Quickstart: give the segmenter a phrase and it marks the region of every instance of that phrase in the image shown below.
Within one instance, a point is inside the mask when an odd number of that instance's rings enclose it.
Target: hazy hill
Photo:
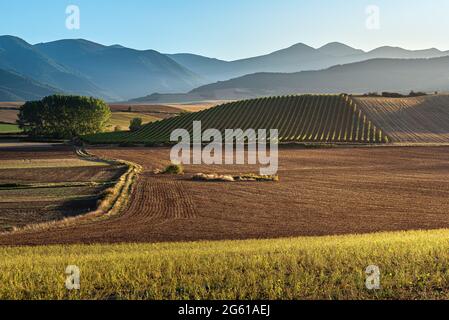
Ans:
[[[58,88],[62,91],[69,93],[76,93],[86,95],[91,95],[109,97],[106,92],[78,72],[56,62],[38,50],[33,46],[19,38],[10,36],[0,36],[0,69],[13,71],[22,75],[23,77],[28,78],[43,84]]]
[[[403,59],[416,58],[434,58],[449,55],[449,53],[434,49],[413,51],[400,48],[390,47],[383,47],[367,52],[336,42],[332,42],[320,48],[316,49],[301,43],[292,46],[266,55],[245,59],[228,62],[224,61],[191,54],[182,54],[168,55],[173,59],[191,70],[212,81],[221,81],[249,74],[263,72],[276,72],[289,73],[312,70],[320,70],[341,64],[345,64],[380,58],[399,58]]]
[[[0,101],[18,101],[35,100],[39,99],[44,96],[50,95],[58,92],[59,90],[37,82],[24,77],[16,73],[0,69]]]
[[[363,55],[365,52],[362,50],[353,48],[347,45],[337,42],[333,42],[325,45],[318,49],[319,52],[329,55],[329,56],[340,57],[359,55]]]
[[[392,91],[407,92],[411,90],[428,91],[447,91],[449,87],[449,57],[428,59],[375,59],[367,61],[332,67],[321,71],[307,71],[289,74],[275,73],[260,73],[249,75],[223,82],[203,86],[192,91],[191,94],[205,96],[209,98],[228,99],[266,95],[274,95],[294,93],[338,93],[342,92],[355,93],[363,93],[371,91]]]
[[[61,64],[77,70],[88,77],[95,83],[111,91],[122,100],[143,95],[149,92],[162,92],[167,93],[172,92],[187,91],[199,85],[206,83],[206,81],[169,58],[153,50],[140,51],[122,47],[118,45],[106,46],[84,40],[63,40],[39,44],[34,47]]]

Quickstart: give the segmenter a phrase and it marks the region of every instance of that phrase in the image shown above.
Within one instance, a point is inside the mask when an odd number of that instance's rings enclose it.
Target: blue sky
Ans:
[[[449,51],[447,32],[449,28],[449,1],[443,0],[257,0],[69,0],[0,0],[0,34],[10,34],[18,36],[31,43],[45,42],[65,38],[83,38],[106,44],[119,44],[138,49],[154,49],[165,53],[190,52],[229,60],[263,54],[301,42],[316,47],[332,41],[343,42],[355,47],[367,50],[384,45],[400,46],[412,49],[435,47]],[[65,28],[66,7],[72,4],[80,7],[80,30],[69,30]],[[380,11],[380,29],[370,31],[366,26],[367,15],[365,11],[368,5],[377,5]]]

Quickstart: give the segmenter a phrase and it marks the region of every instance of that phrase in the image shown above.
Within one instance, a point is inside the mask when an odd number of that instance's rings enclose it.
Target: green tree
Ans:
[[[111,116],[111,111],[105,102],[99,99],[90,97],[57,95],[46,97],[40,101],[33,101],[25,103],[20,109],[18,123],[20,128],[31,137],[46,137],[62,139],[69,139],[84,135],[93,134],[105,131]]]
[[[134,131],[132,132],[139,130],[142,126],[142,118],[134,118],[130,121],[130,125],[129,127],[130,131]]]

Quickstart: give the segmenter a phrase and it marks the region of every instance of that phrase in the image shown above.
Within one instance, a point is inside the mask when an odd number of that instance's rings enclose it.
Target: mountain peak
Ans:
[[[35,46],[39,47],[46,46],[46,47],[50,47],[73,48],[82,48],[85,50],[93,51],[100,50],[105,48],[105,46],[85,39],[61,39],[63,40],[59,40],[45,43],[40,43]]]
[[[18,37],[10,35],[1,35],[0,38],[0,43],[13,45],[28,46],[29,44],[24,40]]]
[[[342,43],[338,42],[331,42],[319,48],[318,51],[333,56],[338,57],[354,55],[366,53],[362,50],[354,48]]]
[[[296,44],[295,44],[287,48],[288,51],[288,49],[303,50],[316,50],[310,46],[307,45],[303,43],[298,43]]]

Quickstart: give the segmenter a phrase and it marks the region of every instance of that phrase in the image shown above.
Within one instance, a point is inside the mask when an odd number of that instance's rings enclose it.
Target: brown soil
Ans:
[[[86,213],[96,209],[98,196],[107,186],[84,187],[68,186],[53,188],[36,188],[22,189],[6,188],[0,189],[0,232],[8,230],[14,227],[22,227],[32,224],[53,221]],[[117,180],[126,169],[122,166],[100,166],[98,167],[78,167],[70,168],[66,167],[44,168],[0,169],[0,184],[36,184],[74,182],[105,182]],[[4,160],[62,159],[78,158],[72,148],[65,146],[51,146],[43,144],[39,146],[31,147],[27,144],[21,146],[18,142],[14,147],[0,148],[0,163]]]
[[[10,144],[5,142],[0,148],[0,160],[11,160],[34,159],[67,159],[71,158],[75,159],[79,157],[73,152],[73,147],[61,145],[39,144],[35,146],[25,148],[21,145],[25,145],[27,144],[15,143]]]
[[[18,110],[14,110],[2,109],[0,107],[0,121],[1,123],[5,123],[16,124],[16,122],[18,118]]]
[[[313,150],[283,149],[280,153],[280,182],[240,182],[234,183],[212,182],[195,182],[190,180],[191,175],[198,172],[239,173],[257,172],[255,167],[228,166],[224,167],[186,166],[186,176],[153,175],[152,170],[168,164],[169,149],[97,149],[89,151],[102,156],[131,160],[144,166],[145,171],[138,180],[128,206],[122,214],[102,221],[94,221],[44,232],[33,232],[0,236],[0,244],[8,245],[84,243],[151,242],[264,238],[330,235],[418,229],[449,228],[449,147],[389,147],[385,148],[342,148]]]
[[[394,142],[417,143],[449,143],[449,95],[436,95],[434,96],[428,96],[408,98],[355,98],[356,104],[367,114],[369,119],[382,129]]]
[[[18,119],[18,115],[20,107],[24,103],[20,102],[0,102],[0,122],[3,123],[8,123],[15,124],[17,119]]]

